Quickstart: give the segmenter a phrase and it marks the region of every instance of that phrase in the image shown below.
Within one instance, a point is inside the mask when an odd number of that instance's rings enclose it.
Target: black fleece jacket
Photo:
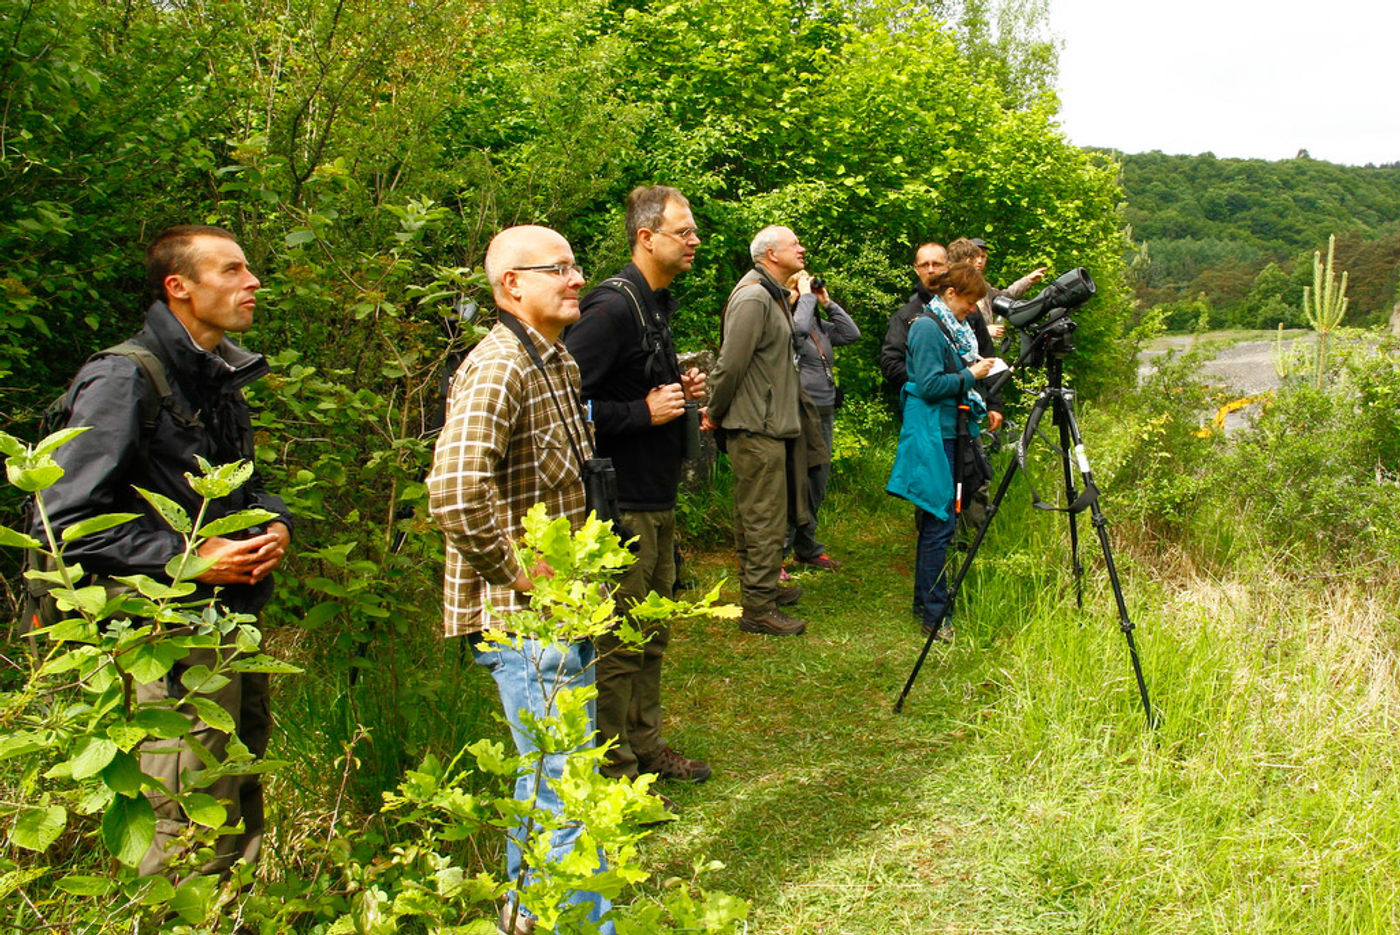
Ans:
[[[613,287],[596,287],[580,301],[581,317],[564,335],[564,342],[580,368],[584,398],[591,404],[598,455],[612,459],[617,477],[620,507],[627,510],[656,511],[671,509],[675,505],[683,455],[683,418],[654,427],[645,398],[652,387],[679,381],[679,369],[668,329],[677,304],[667,290],[653,291],[638,268],[630,263],[618,275],[631,283],[644,304],[644,314],[657,314],[664,326],[661,353],[666,373],[648,372],[642,332],[628,296]]]

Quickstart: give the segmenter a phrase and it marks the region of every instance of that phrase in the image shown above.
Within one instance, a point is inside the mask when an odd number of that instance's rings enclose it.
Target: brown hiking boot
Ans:
[[[778,607],[782,607],[791,606],[797,603],[802,597],[803,591],[800,586],[793,586],[789,587],[780,587],[775,602]]]
[[[686,758],[668,745],[662,747],[657,753],[649,756],[638,756],[638,772],[655,774],[662,779],[673,779],[695,783],[705,782],[712,774],[710,766],[702,761]]]
[[[761,614],[746,613],[741,617],[738,627],[743,632],[756,633],[776,636],[799,635],[805,632],[806,626],[805,621],[787,614],[776,608]]]

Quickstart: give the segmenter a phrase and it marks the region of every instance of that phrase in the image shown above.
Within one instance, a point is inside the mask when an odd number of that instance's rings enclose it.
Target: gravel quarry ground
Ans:
[[[1140,380],[1154,369],[1156,360],[1172,350],[1182,354],[1201,344],[1220,345],[1215,357],[1202,368],[1201,375],[1208,382],[1228,388],[1241,397],[1254,395],[1275,389],[1281,384],[1273,363],[1274,336],[1262,337],[1263,332],[1212,332],[1202,335],[1171,335],[1155,339],[1140,353],[1138,374]],[[1257,408],[1257,404],[1252,404],[1227,414],[1224,427],[1227,434],[1244,425]],[[1313,341],[1312,333],[1297,330],[1285,333],[1284,344],[1290,350],[1296,340]]]

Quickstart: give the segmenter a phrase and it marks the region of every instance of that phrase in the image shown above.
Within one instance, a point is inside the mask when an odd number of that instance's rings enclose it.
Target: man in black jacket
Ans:
[[[150,426],[146,414],[161,392],[146,365],[120,353],[97,356],[80,370],[69,389],[70,425],[92,427],[54,453],[66,474],[45,493],[45,503],[56,533],[88,517],[116,511],[141,514],[136,520],[72,541],[64,552],[67,562],[79,562],[87,573],[103,576],[142,574],[166,581],[165,564],[185,550],[185,543],[133,489],[133,484],[170,498],[194,518],[202,502],[184,476],[202,474],[197,457],[216,465],[254,458],[251,420],[240,390],[269,371],[265,360],[224,337],[251,328],[259,284],[231,233],[211,226],[178,226],[161,233],[146,251],[147,278],[155,300],[148,310],[145,327],[132,340],[154,355],[169,387]],[[205,523],[245,509],[262,508],[278,516],[265,527],[231,538],[212,536],[197,551],[215,563],[197,577],[196,599],[214,597],[231,612],[256,613],[270,597],[273,573],[289,546],[291,518],[283,501],[267,492],[256,472],[245,485],[210,504],[203,517]],[[183,740],[149,742],[164,753],[142,752],[142,771],[160,780],[165,789],[147,792],[157,815],[155,838],[139,868],[144,875],[161,871],[189,822],[178,804],[164,793],[180,790],[181,773],[205,768],[195,748]],[[242,831],[219,835],[212,857],[197,869],[202,873],[226,873],[238,859],[257,860],[263,831],[262,787],[258,774],[220,777],[202,791],[225,803],[228,829],[242,824]],[[206,696],[222,706],[235,724],[235,734],[256,757],[265,752],[270,726],[266,673],[227,672],[228,685]],[[166,677],[136,687],[138,700],[149,703],[183,691],[179,675],[197,665],[214,666],[218,660],[214,649],[195,649],[176,661]],[[222,762],[232,738],[186,711],[194,726],[189,735]]]
[[[924,307],[933,296],[927,284],[947,270],[948,259],[944,245],[931,241],[917,248],[914,260],[914,268],[918,281],[915,292],[906,304],[891,317],[881,349],[880,366],[888,387],[895,395],[896,399],[907,379],[906,360],[908,331],[912,321],[922,313]]]
[[[893,394],[897,404],[900,391],[908,379],[906,365],[908,332],[911,322],[920,315],[932,296],[931,284],[948,269],[948,252],[942,244],[930,242],[920,246],[915,253],[914,268],[918,281],[915,291],[904,306],[891,317],[881,349],[880,368],[886,380],[887,389]],[[995,345],[984,317],[972,314],[967,320],[977,338],[979,353],[985,357],[995,356]],[[1000,393],[986,398],[989,430],[996,431],[1002,422],[1002,410]]]
[[[704,396],[707,377],[696,368],[681,374],[669,329],[677,305],[668,288],[675,277],[691,268],[700,239],[687,201],[676,188],[644,185],[628,195],[625,221],[633,261],[616,276],[593,289],[581,302],[581,318],[565,336],[565,344],[580,366],[584,396],[592,408],[599,456],[614,460],[623,525],[638,538],[637,561],[625,571],[615,596],[622,608],[642,599],[651,591],[670,597],[676,573],[674,560],[675,506],[689,416],[685,405]],[[614,636],[597,641],[597,719],[600,736],[617,742],[602,770],[606,775],[634,777],[642,772],[698,783],[710,777],[710,766],[677,753],[662,739],[661,662],[671,634],[668,623],[650,627],[650,637],[640,652],[623,650]]]

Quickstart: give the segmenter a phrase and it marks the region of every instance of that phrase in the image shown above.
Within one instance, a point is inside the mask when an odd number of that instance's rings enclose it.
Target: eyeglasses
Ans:
[[[558,276],[566,278],[572,271],[585,278],[583,267],[577,264],[569,263],[557,263],[557,264],[511,267],[510,271],[525,271],[550,272]]]
[[[698,228],[692,226],[679,231],[670,231],[658,228],[653,230],[654,233],[660,233],[677,238],[680,242],[687,242],[693,238],[699,240],[699,234]]]

